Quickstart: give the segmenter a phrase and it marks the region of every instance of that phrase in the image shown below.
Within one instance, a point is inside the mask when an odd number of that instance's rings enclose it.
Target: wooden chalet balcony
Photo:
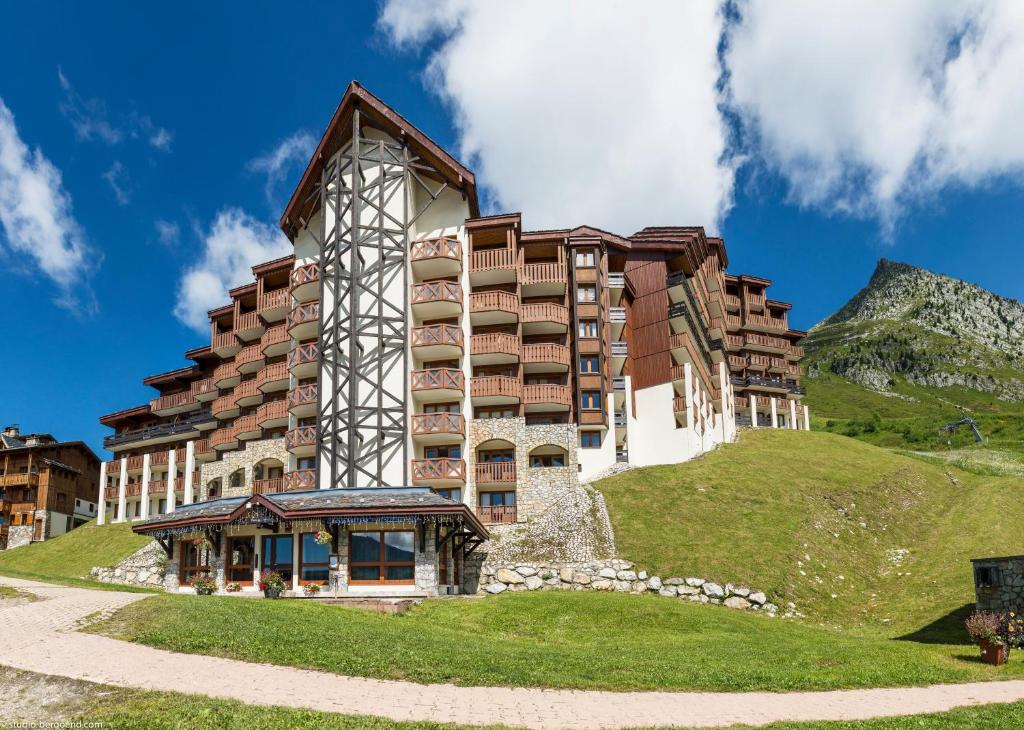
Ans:
[[[273,478],[253,480],[253,494],[275,494],[285,491],[285,477],[277,477]]]
[[[488,285],[492,284],[514,282],[517,274],[517,266],[516,255],[511,247],[473,251],[470,256],[470,280],[473,285]]]
[[[212,400],[218,395],[218,390],[215,384],[212,375],[211,377],[191,382],[190,391],[194,399],[199,402],[203,402]]]
[[[126,483],[125,490],[126,497],[136,497],[141,496],[142,490],[142,482]],[[152,494],[166,491],[166,480],[149,480],[149,493]]]
[[[748,398],[744,396],[734,396],[734,406],[737,411],[749,409],[750,402]]]
[[[235,323],[234,329],[236,336],[245,342],[250,342],[258,338],[262,335],[266,328],[265,324],[260,316],[258,311],[254,310],[238,316]]]
[[[745,357],[740,355],[728,355],[728,361],[729,367],[732,369],[742,370],[746,368],[747,361]]]
[[[104,488],[104,498],[109,501],[110,500],[115,500],[119,499],[119,486],[110,486]]]
[[[106,462],[107,468],[107,476],[112,476],[110,475],[116,476],[120,474],[122,458],[114,458],[113,460]]]
[[[433,486],[440,486],[460,484],[464,484],[466,480],[466,465],[464,460],[460,458],[434,458],[432,459],[415,459],[411,460],[412,474],[412,480],[414,484],[427,484]]]
[[[288,363],[283,361],[267,365],[261,370],[258,373],[255,381],[259,390],[265,393],[286,390],[289,385],[289,374]]]
[[[293,269],[290,278],[290,294],[297,302],[309,302],[319,298],[320,267],[318,262],[312,262]]]
[[[541,334],[566,332],[569,324],[569,308],[563,305],[552,303],[526,303],[521,305],[520,314],[522,321],[524,334]]]
[[[713,400],[717,400],[721,398],[720,388],[711,382],[703,380],[699,371],[699,367],[692,367],[691,374],[693,379],[701,384],[707,392],[708,397]],[[674,365],[671,369],[671,376],[673,381],[679,383],[685,383],[685,365]]]
[[[317,473],[315,468],[307,468],[305,469],[296,469],[284,475],[284,487],[285,491],[303,491],[317,489]]]
[[[216,388],[227,388],[232,387],[240,381],[240,375],[233,361],[222,363],[215,368],[212,378]]]
[[[305,417],[315,414],[318,404],[318,386],[315,382],[311,384],[297,386],[288,392],[287,399],[287,407],[290,412],[298,417]]]
[[[766,298],[764,293],[755,293],[748,291],[745,296],[745,299],[748,309],[759,311],[762,311],[765,305],[765,300]]]
[[[263,398],[263,394],[258,388],[258,379],[253,379],[239,383],[235,388],[233,392],[236,404],[241,407],[247,407],[261,403]]]
[[[738,295],[725,293],[724,296],[724,302],[727,309],[731,312],[738,312],[740,308],[740,299]]]
[[[461,399],[464,394],[464,375],[461,370],[446,368],[417,370],[411,372],[411,388],[414,398],[421,402],[441,402]]]
[[[160,450],[149,454],[151,467],[165,466],[169,464],[169,450]],[[144,456],[130,456],[127,461],[127,467],[129,471],[142,470],[144,463]],[[177,462],[177,449],[175,455]]]
[[[708,330],[712,338],[719,339],[724,335],[726,327],[724,318],[720,317],[712,317],[708,323]]]
[[[788,375],[792,377],[800,377],[800,369],[799,365],[795,364],[789,364],[781,371]]]
[[[310,339],[316,336],[319,330],[319,315],[320,303],[316,301],[297,304],[288,315],[286,324],[290,335],[293,339],[300,340]]]
[[[261,337],[260,342],[260,347],[263,353],[267,357],[272,357],[287,353],[290,346],[291,340],[286,323],[282,322],[267,329]]]
[[[728,331],[735,331],[740,329],[742,325],[741,318],[737,315],[727,314],[725,318],[725,324]]]
[[[488,333],[484,334],[474,334],[471,338],[471,362],[475,365],[514,363],[519,361],[521,341],[518,335],[505,333]]]
[[[673,396],[673,413],[685,413],[686,407],[686,401],[685,396]]]
[[[515,323],[519,320],[520,304],[518,296],[510,292],[496,290],[484,292],[475,292],[470,295],[470,318],[473,325],[489,325]]]
[[[743,344],[746,349],[777,354],[785,353],[789,348],[789,342],[785,339],[768,335],[758,334],[748,332],[743,335]]]
[[[311,377],[316,375],[319,367],[319,347],[317,343],[300,344],[289,352],[287,364],[290,372],[298,378],[302,378]]]
[[[524,296],[529,296],[562,294],[566,291],[567,271],[565,263],[551,262],[535,263],[525,262],[522,267],[521,284]]]
[[[463,329],[457,325],[447,324],[435,324],[416,327],[411,329],[410,345],[415,355],[425,360],[453,359],[460,357],[463,351]]]
[[[433,281],[412,285],[410,301],[413,313],[420,319],[432,319],[459,316],[463,310],[463,293],[461,285],[456,282],[444,281]]]
[[[257,410],[256,415],[257,422],[261,428],[268,429],[284,426],[288,424],[288,412],[287,403],[284,399],[261,404]]]
[[[247,374],[255,372],[261,368],[265,360],[261,344],[258,342],[242,348],[235,358],[235,365],[239,373]]]
[[[487,524],[513,524],[517,522],[517,509],[515,505],[503,505],[501,506],[478,506],[476,512],[482,523]]]
[[[464,439],[465,431],[465,417],[461,414],[445,412],[414,414],[411,417],[412,435],[414,441],[425,444],[448,443],[453,443]]]
[[[772,360],[770,357],[761,355],[749,355],[747,358],[747,368],[753,370],[758,370],[763,371],[768,368]]]
[[[554,343],[532,343],[522,345],[522,360],[525,372],[549,371],[565,371],[569,369],[571,362],[571,356],[570,349],[566,346]]]
[[[234,331],[228,331],[220,333],[213,334],[211,340],[211,346],[214,353],[218,356],[224,358],[231,357],[241,349],[242,345]]]
[[[607,275],[607,286],[612,289],[621,289],[625,288],[625,272],[615,272],[609,271]]]
[[[317,438],[316,433],[316,426],[301,426],[288,431],[285,436],[285,444],[288,451],[298,456],[307,456],[312,455],[315,451]]]
[[[522,399],[526,411],[569,411],[572,401],[572,394],[569,386],[553,384],[528,384],[523,386],[522,393]]]
[[[751,313],[747,313],[744,319],[743,326],[748,329],[755,329],[771,331],[784,331],[788,329],[787,318],[785,317],[778,318],[766,315]]]
[[[150,401],[150,408],[152,412],[158,415],[169,415],[184,412],[198,408],[198,403],[190,390],[183,392],[161,396]]]
[[[744,346],[744,340],[743,335],[725,334],[723,339],[726,349],[733,351],[738,351]]]
[[[514,484],[516,481],[516,466],[515,462],[488,462],[482,463],[478,462],[475,466],[475,482],[477,485],[488,484]]]
[[[221,396],[214,400],[211,406],[211,412],[215,418],[222,420],[231,419],[238,415],[239,411],[239,407],[236,402],[236,397],[233,392],[225,396]]]
[[[438,238],[416,241],[412,243],[410,254],[410,262],[414,275],[421,279],[427,279],[451,276],[458,276],[462,271],[462,247],[459,241],[453,238]]]
[[[786,371],[788,366],[785,358],[779,357],[771,357],[766,368],[771,372],[782,373]]]
[[[207,461],[214,455],[214,450],[210,441],[210,439],[198,439],[194,441],[193,453],[196,460]]]
[[[38,473],[25,472],[21,473],[8,474],[0,476],[0,487],[38,487],[39,477]]]
[[[790,345],[789,349],[785,353],[787,358],[791,360],[798,360],[803,358],[805,354],[805,350],[802,346],[794,345]]]
[[[263,292],[259,300],[257,310],[262,318],[268,322],[277,322],[283,319],[286,315],[292,304],[292,297],[288,287],[284,287],[276,290]]]
[[[474,405],[491,405],[514,404],[520,402],[522,393],[522,384],[519,378],[505,376],[474,376],[471,382],[471,397]]]

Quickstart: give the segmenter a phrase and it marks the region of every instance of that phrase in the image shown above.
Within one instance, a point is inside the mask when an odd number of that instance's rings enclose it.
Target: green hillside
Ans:
[[[1024,552],[1024,524],[1019,518],[1020,479],[1002,476],[985,476],[899,454],[838,435],[763,429],[742,432],[740,441],[688,463],[633,470],[597,483],[607,501],[620,554],[661,576],[698,576],[761,588],[783,605],[792,600],[808,620],[844,627],[875,627],[887,633],[918,630],[974,603],[970,557]]]

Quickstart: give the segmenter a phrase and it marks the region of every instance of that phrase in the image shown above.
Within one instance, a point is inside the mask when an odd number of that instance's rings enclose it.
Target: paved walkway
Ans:
[[[744,723],[756,725],[782,720],[861,719],[942,711],[965,705],[1008,702],[1024,698],[1024,680],[910,688],[788,693],[607,692],[497,688],[475,688],[362,679],[305,670],[210,657],[175,653],[74,631],[86,618],[110,613],[147,595],[71,588],[0,576],[0,583],[29,591],[44,599],[35,603],[5,607],[0,600],[0,623],[5,638],[0,644],[0,664],[28,671],[135,688],[199,694],[257,704],[298,707],[330,712],[380,716],[398,720],[430,720],[464,724],[502,723],[533,728],[606,728],[674,725],[708,727]]]

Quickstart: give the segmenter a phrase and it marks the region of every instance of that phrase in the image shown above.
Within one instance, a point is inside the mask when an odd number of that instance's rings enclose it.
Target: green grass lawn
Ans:
[[[965,643],[924,643],[949,639],[933,634],[915,642],[855,635],[760,615],[659,597],[585,592],[539,592],[510,594],[474,600],[429,601],[404,615],[390,616],[307,601],[263,601],[232,598],[161,595],[127,606],[93,631],[170,650],[317,669],[348,675],[432,683],[626,690],[780,690],[927,684],[1024,676],[1024,652],[1001,669],[991,668],[977,661],[977,648]]]
[[[741,440],[688,463],[633,470],[597,483],[607,502],[620,554],[663,578],[697,576],[760,588],[782,605],[792,600],[810,622],[866,631],[869,635],[890,637],[914,632],[930,625],[960,639],[964,609],[974,601],[970,558],[1020,553],[1024,544],[1024,521],[1019,519],[1020,478],[977,475],[946,464],[926,462],[833,434],[761,429],[742,433]]]
[[[94,588],[143,591],[147,589],[119,586],[110,586],[91,580],[89,576],[92,567],[111,567],[147,544],[151,539],[132,533],[130,523],[123,523],[100,526],[90,522],[65,534],[39,543],[0,552],[0,574],[16,577]]]

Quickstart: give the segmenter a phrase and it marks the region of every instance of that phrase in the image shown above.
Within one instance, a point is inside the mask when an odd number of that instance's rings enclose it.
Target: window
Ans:
[[[311,456],[309,457],[301,457],[297,459],[296,468],[299,469],[314,469],[316,466],[316,456]]]
[[[457,459],[461,458],[461,447],[457,445],[451,446],[430,446],[424,448],[424,459],[440,459],[442,458]]]
[[[351,584],[413,584],[415,564],[414,559],[414,531],[352,531],[350,535],[350,566],[349,571]]]
[[[580,357],[580,373],[599,373],[599,358],[595,355],[584,355]]]
[[[595,338],[598,336],[597,321],[589,319],[579,321],[578,333],[580,338]]]
[[[990,588],[998,585],[998,569],[992,566],[975,566],[975,583],[978,588]]]
[[[241,585],[253,585],[255,557],[255,536],[230,537],[228,545],[227,563],[225,567],[226,578],[228,582],[235,582]]]
[[[565,466],[565,457],[561,454],[545,454],[541,455],[530,455],[530,464],[531,468],[560,467]]]
[[[510,418],[516,416],[513,408],[476,408],[476,418],[481,419]]]
[[[461,503],[462,501],[462,492],[461,488],[436,488],[434,491],[440,496],[450,499],[453,501]]]
[[[583,250],[578,252],[577,250],[575,259],[577,267],[595,267],[595,255],[593,250]]]
[[[601,444],[601,436],[599,431],[582,431],[580,434],[580,444],[581,448],[600,448]]]
[[[600,391],[596,390],[584,390],[581,394],[581,408],[588,410],[601,410]]]
[[[502,449],[500,450],[487,450],[478,452],[478,463],[507,463],[514,462],[514,449]]]
[[[183,585],[191,585],[194,578],[199,574],[209,571],[211,551],[203,549],[193,542],[180,542],[180,569],[179,582]]]
[[[322,545],[316,542],[313,532],[301,534],[299,562],[299,584],[320,583],[325,584],[329,579],[329,559],[331,544]]]
[[[579,285],[577,288],[577,301],[583,303],[591,303],[596,302],[596,286],[592,285]]]
[[[508,491],[504,492],[481,492],[479,495],[479,503],[481,507],[490,507],[513,506],[516,504],[516,495],[514,491]]]
[[[423,413],[450,413],[457,414],[461,412],[461,407],[460,403],[457,402],[453,403],[441,403],[425,404],[423,408]]]

